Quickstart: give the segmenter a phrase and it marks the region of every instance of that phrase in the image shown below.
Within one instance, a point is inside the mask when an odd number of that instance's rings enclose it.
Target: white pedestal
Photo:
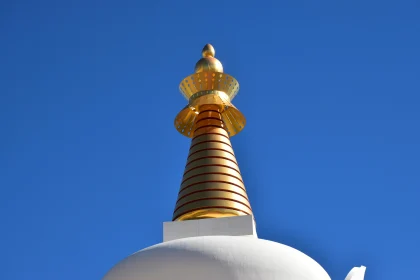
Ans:
[[[163,225],[163,242],[189,237],[222,235],[225,236],[244,236],[257,238],[255,223],[252,215],[247,215],[245,216],[241,216],[222,218],[203,219],[172,222],[165,222]]]

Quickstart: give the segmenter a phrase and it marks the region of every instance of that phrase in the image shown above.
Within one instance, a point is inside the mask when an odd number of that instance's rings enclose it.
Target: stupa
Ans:
[[[231,102],[239,90],[239,84],[234,77],[224,73],[222,64],[216,59],[214,47],[208,44],[203,49],[201,59],[196,63],[195,73],[185,78],[180,85],[180,90],[189,103],[175,118],[175,127],[181,134],[192,139],[187,161],[173,215],[173,220],[163,224],[163,242],[132,254],[117,264],[104,276],[103,280],[264,280],[330,280],[328,273],[315,261],[303,253],[291,247],[278,243],[258,238],[251,206],[230,139],[245,127],[245,117]],[[352,268],[345,280],[364,280],[365,266]]]

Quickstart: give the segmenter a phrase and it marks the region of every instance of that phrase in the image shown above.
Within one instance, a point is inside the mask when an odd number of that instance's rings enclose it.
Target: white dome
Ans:
[[[315,261],[301,252],[288,246],[270,241],[250,237],[232,236],[202,236],[179,239],[155,245],[140,251],[126,258],[111,269],[102,280],[235,280],[331,280],[324,269]]]

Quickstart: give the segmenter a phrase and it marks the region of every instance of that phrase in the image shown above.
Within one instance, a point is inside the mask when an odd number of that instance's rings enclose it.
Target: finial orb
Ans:
[[[215,51],[214,47],[210,44],[206,44],[202,50],[202,54],[203,58],[202,58],[196,63],[195,68],[195,73],[198,73],[206,71],[216,72],[223,73],[223,67],[220,61],[214,57],[215,55]]]
[[[215,55],[215,51],[214,47],[210,44],[206,44],[203,49],[202,52],[202,56],[205,57],[214,57]]]

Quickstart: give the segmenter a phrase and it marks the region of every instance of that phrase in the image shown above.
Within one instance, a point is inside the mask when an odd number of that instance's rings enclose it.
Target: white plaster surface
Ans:
[[[175,222],[165,222],[163,225],[163,241],[165,242],[181,238],[201,236],[213,236],[217,235],[230,236],[240,236],[257,237],[253,216],[249,215],[244,216],[239,216],[222,218],[191,220]]]
[[[200,236],[174,240],[155,245],[140,251],[126,258],[111,269],[102,280],[228,280],[331,280],[324,269],[315,261],[303,253],[288,246],[273,242],[256,238],[250,238],[242,236]]]
[[[366,267],[364,266],[360,266],[362,267],[354,267],[349,273],[345,279],[346,280],[364,280],[365,270],[366,272]]]

